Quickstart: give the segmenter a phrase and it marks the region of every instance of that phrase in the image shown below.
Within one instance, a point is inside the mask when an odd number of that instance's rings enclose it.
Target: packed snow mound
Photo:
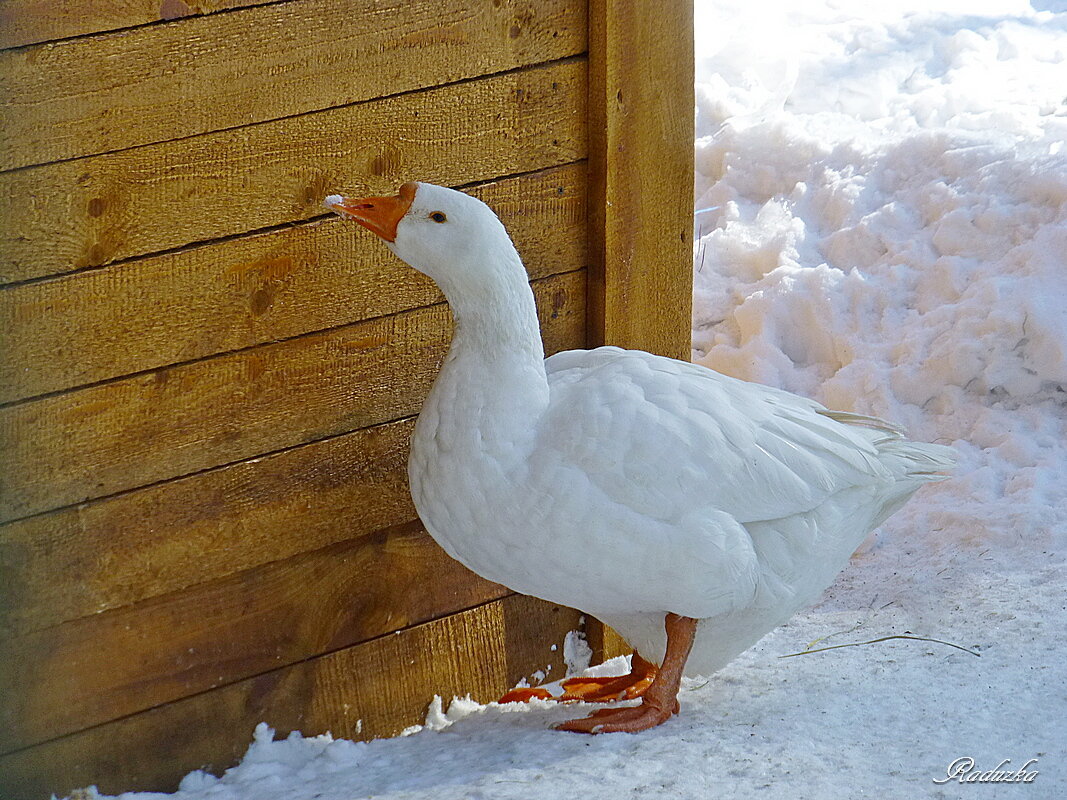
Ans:
[[[1023,3],[1006,15],[1004,3],[886,13],[845,24],[847,4],[785,11],[767,28],[767,14],[739,11],[732,28],[698,16],[698,38],[709,44],[698,61],[694,359],[721,372],[812,396],[830,407],[882,416],[904,424],[916,438],[955,444],[964,456],[955,482],[926,491],[925,512],[910,511],[889,526],[957,527],[955,538],[971,537],[962,529],[995,516],[985,541],[1038,535],[1067,527],[1067,514],[1048,507],[1067,508],[1067,484],[1055,478],[1067,463],[1067,128],[1064,65],[1067,60],[1067,14],[1034,11]],[[742,59],[738,47],[756,49]]]

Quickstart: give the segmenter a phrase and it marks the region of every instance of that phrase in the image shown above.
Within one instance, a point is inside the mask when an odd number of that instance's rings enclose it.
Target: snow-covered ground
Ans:
[[[957,446],[962,460],[954,480],[927,487],[873,537],[816,608],[799,615],[718,674],[683,689],[681,715],[649,732],[588,737],[552,731],[549,724],[589,709],[545,703],[488,707],[461,700],[430,710],[425,728],[396,739],[357,743],[323,737],[275,741],[263,725],[243,762],[220,779],[195,772],[186,778],[174,800],[353,800],[357,798],[610,798],[1067,797],[1067,294],[1067,3],[1062,0],[899,0],[784,3],[716,0],[697,3],[697,248],[695,264],[694,358],[714,369],[812,396],[832,407],[883,416],[905,424],[915,438]],[[975,786],[943,780],[952,761],[971,757],[977,772],[1028,766],[1032,781]],[[864,642],[896,633],[934,637],[966,648],[904,638],[781,659],[807,647]]]

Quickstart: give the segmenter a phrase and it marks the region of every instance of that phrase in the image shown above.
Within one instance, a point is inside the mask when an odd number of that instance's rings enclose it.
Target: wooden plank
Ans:
[[[114,30],[201,14],[209,14],[221,10],[262,4],[271,0],[195,0],[195,7],[182,0],[0,0],[0,48],[10,48],[71,37]]]
[[[0,293],[0,330],[8,331],[8,341],[0,353],[0,403],[7,402],[331,327],[438,302],[442,299],[434,284],[394,258],[376,239],[337,218],[286,228],[273,233],[248,236],[50,280],[11,287]],[[468,191],[492,205],[508,227],[532,276],[541,277],[581,268],[586,263],[585,164],[579,163],[479,186]]]
[[[686,360],[690,358],[692,273],[693,139],[694,133],[692,3],[681,0],[653,4],[634,0],[590,0],[589,150],[590,154],[590,238],[594,255],[590,275],[590,341],[646,350]]]
[[[580,0],[520,0],[472,5],[468,0],[418,0],[384,7],[378,0],[298,0],[128,30],[0,52],[0,92],[6,111],[0,134],[0,170],[119,150],[292,116],[576,55],[586,49],[584,5]]]
[[[351,539],[416,518],[407,488],[406,463],[413,422],[410,418],[296,447],[285,451],[0,526],[0,636],[8,638],[159,596]]]
[[[92,783],[108,795],[129,789],[173,791],[184,772],[206,766],[218,774],[244,752],[253,726],[265,719],[282,737],[292,730],[315,734],[330,731],[336,736],[365,739],[396,734],[409,725],[420,723],[434,693],[446,698],[469,693],[480,702],[493,699],[529,672],[531,666],[553,665],[553,674],[562,674],[562,639],[579,625],[578,613],[516,594],[480,607],[163,706],[0,758],[0,795],[11,800],[38,800],[52,791],[61,797],[74,788]]]
[[[409,523],[239,573],[223,579],[0,643],[0,712],[0,754],[138,712],[505,596],[508,589],[481,579],[444,554],[418,523]],[[354,507],[345,516],[350,520],[358,516]],[[195,578],[198,565],[187,563]]]
[[[587,641],[592,652],[591,663],[598,664],[620,655],[630,655],[634,650],[614,629],[598,620],[589,618],[586,627]]]
[[[441,304],[148,373],[0,409],[0,451],[5,452],[5,468],[0,474],[0,519],[9,520],[152,483],[416,413],[446,351],[452,325],[447,307]],[[547,352],[579,346],[584,342],[585,270],[534,282]]]
[[[321,215],[323,197],[329,193],[374,194],[394,191],[397,183],[414,178],[447,185],[466,184],[573,162],[585,157],[585,62],[577,59],[444,87],[156,145],[5,173],[0,176],[0,283],[57,274]]]

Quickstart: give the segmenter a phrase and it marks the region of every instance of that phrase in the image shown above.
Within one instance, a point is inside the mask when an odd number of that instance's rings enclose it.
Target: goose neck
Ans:
[[[455,323],[451,357],[468,354],[487,364],[506,363],[526,367],[535,366],[543,377],[544,353],[534,296],[523,267],[515,254],[512,262],[495,269],[471,269],[465,277],[472,275],[480,277],[457,285],[439,282],[451,309]]]

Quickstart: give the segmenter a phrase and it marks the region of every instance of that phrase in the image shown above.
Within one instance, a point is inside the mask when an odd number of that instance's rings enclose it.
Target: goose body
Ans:
[[[412,497],[425,527],[448,554],[482,576],[520,592],[590,613],[611,625],[649,662],[693,674],[708,674],[720,668],[822,593],[868,533],[953,462],[949,448],[907,441],[896,427],[873,418],[833,411],[800,396],[724,376],[698,365],[614,347],[569,351],[544,359],[534,300],[522,263],[501,223],[483,203],[464,194],[428,184],[406,184],[398,198],[328,199],[329,206],[377,231],[400,258],[437,281],[456,317],[453,343],[416,424],[408,467]],[[669,656],[671,619],[692,623],[675,637],[688,640],[688,657]],[[634,726],[593,725],[577,729],[637,730],[649,724]]]

